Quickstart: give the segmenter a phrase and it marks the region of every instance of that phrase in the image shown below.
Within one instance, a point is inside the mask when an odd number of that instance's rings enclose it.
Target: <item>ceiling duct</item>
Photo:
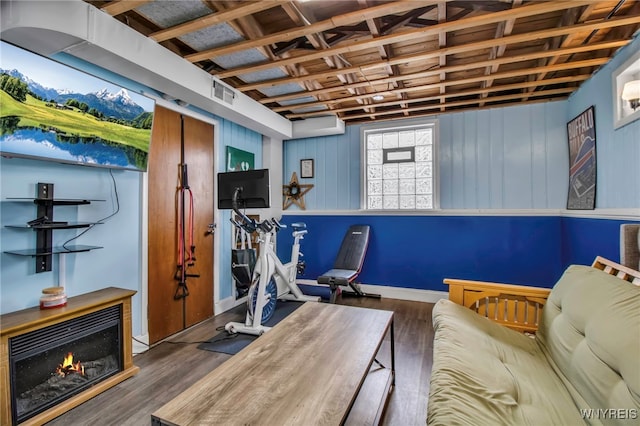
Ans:
[[[303,120],[293,121],[292,135],[292,139],[299,139],[313,137],[336,135],[345,134],[345,122],[336,116],[330,115],[332,116],[325,116],[308,118]]]

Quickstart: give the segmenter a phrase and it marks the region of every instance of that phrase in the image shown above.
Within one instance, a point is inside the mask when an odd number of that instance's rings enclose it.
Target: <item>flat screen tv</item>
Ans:
[[[5,157],[21,157],[50,160],[68,163],[146,171],[155,101],[148,97],[137,94],[76,69],[1,41],[0,48],[0,154]]]
[[[238,206],[240,209],[251,208],[270,208],[270,192],[269,169],[257,169],[253,170],[218,173],[218,209],[231,209],[234,195],[236,188],[242,188],[239,193]]]

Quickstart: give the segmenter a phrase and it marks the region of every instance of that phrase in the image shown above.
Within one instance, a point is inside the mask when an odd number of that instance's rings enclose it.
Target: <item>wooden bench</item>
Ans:
[[[443,282],[449,285],[449,299],[456,303],[469,308],[481,315],[510,328],[524,332],[536,332],[542,308],[546,302],[550,289],[545,288],[490,282],[455,279],[447,278]],[[607,259],[597,256],[591,266],[640,286],[640,272],[621,265]]]

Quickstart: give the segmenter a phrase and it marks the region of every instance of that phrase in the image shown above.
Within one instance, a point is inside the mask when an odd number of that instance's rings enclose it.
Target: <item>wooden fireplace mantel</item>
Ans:
[[[6,314],[0,316],[0,425],[13,425],[11,405],[9,359],[9,339],[49,326],[118,305],[122,305],[122,350],[123,370],[118,373],[49,409],[25,421],[23,425],[40,425],[50,420],[134,375],[138,372],[139,368],[133,365],[132,342],[131,298],[137,291],[111,287],[69,298],[66,306],[54,309],[42,310],[38,307],[31,308]]]

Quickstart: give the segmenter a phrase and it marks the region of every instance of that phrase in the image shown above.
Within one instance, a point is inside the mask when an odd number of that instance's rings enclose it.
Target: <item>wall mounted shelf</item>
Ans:
[[[16,250],[9,250],[5,251],[5,253],[23,256],[41,256],[55,254],[75,253],[87,251],[104,248],[99,246],[77,245],[72,246],[58,247],[53,247],[49,249],[43,250],[34,249]]]
[[[36,230],[47,229],[63,229],[86,228],[90,226],[101,224],[100,222],[91,223],[85,222],[57,222],[55,223],[45,223],[34,225],[19,225],[21,224],[13,225],[4,225],[9,228],[24,229],[32,229]]]
[[[77,199],[57,199],[53,197],[55,186],[51,183],[37,183],[37,198],[7,198],[6,201],[17,202],[29,202],[37,205],[37,223],[28,222],[24,224],[4,225],[8,228],[19,229],[33,229],[36,233],[36,245],[35,249],[15,250],[6,250],[5,253],[22,256],[31,256],[36,258],[36,273],[52,271],[52,254],[59,254],[84,252],[102,248],[98,246],[78,245],[53,247],[53,230],[64,229],[71,229],[86,228],[102,223],[53,221],[54,206],[70,206],[87,205],[94,201],[105,201],[103,200]]]

